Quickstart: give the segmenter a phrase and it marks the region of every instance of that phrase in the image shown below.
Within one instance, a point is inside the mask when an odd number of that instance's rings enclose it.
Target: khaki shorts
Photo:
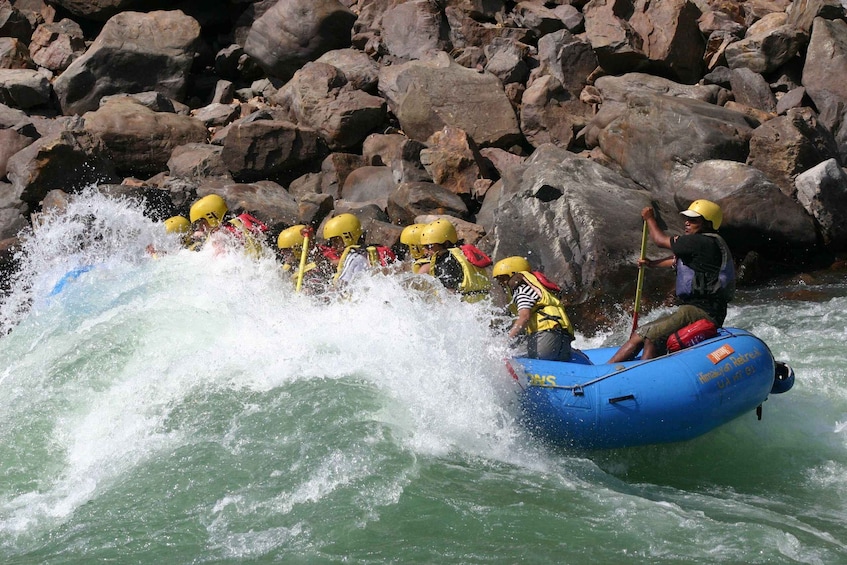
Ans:
[[[636,331],[638,335],[655,343],[664,346],[669,336],[680,329],[701,319],[705,319],[715,322],[704,310],[692,305],[682,305],[673,313],[639,327]]]

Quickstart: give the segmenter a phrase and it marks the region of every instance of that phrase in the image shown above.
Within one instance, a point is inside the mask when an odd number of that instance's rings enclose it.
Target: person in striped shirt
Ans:
[[[561,302],[533,272],[527,260],[522,257],[514,256],[498,261],[493,270],[493,276],[500,283],[511,299],[509,307],[515,318],[508,335],[511,340],[525,333],[527,337],[527,357],[559,361],[568,361],[572,356],[571,346],[574,336],[574,330]]]

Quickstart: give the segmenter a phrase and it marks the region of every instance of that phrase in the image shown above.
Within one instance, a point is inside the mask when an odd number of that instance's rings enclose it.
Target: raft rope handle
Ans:
[[[636,398],[634,394],[628,394],[623,396],[610,398],[608,400],[609,404],[613,404],[624,401],[629,400],[635,400]]]

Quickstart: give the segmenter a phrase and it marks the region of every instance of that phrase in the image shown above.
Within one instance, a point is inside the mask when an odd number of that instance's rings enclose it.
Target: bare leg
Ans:
[[[643,360],[651,359],[657,357],[657,346],[653,341],[649,339],[645,339],[644,342],[643,352],[641,358]]]
[[[607,363],[611,364],[631,360],[639,353],[644,345],[644,338],[635,333],[633,333],[625,344],[611,357]]]

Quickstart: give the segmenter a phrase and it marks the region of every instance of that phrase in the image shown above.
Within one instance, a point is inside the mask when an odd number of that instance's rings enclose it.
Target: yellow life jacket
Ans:
[[[370,245],[365,248],[369,264],[372,267],[386,266],[389,262],[393,260],[394,256],[388,248],[374,245]],[[361,249],[361,245],[350,245],[345,248],[339,260],[336,272],[332,280],[337,280],[341,275],[347,257],[351,251]],[[381,250],[388,253],[387,255],[382,255]]]
[[[537,277],[529,272],[520,272],[526,282],[536,291],[540,298],[532,308],[526,330],[528,334],[560,328],[566,330],[573,338],[574,329],[560,301],[541,284]],[[517,307],[512,302],[509,307],[513,314],[517,316]]]
[[[243,245],[244,252],[248,257],[255,258],[260,258],[264,253],[264,249],[260,241],[255,235],[244,223],[240,218],[233,218],[227,222],[233,228],[229,228],[231,233],[237,236]]]
[[[458,288],[463,300],[470,303],[474,303],[482,300],[487,297],[491,287],[491,280],[483,268],[477,267],[470,262],[459,247],[454,247],[447,249],[460,264],[463,272],[463,279]],[[436,257],[434,256],[430,259],[431,263],[430,275],[435,273],[435,263]]]
[[[430,258],[423,258],[415,259],[412,263],[412,271],[414,274],[418,274],[422,266],[431,262]]]

